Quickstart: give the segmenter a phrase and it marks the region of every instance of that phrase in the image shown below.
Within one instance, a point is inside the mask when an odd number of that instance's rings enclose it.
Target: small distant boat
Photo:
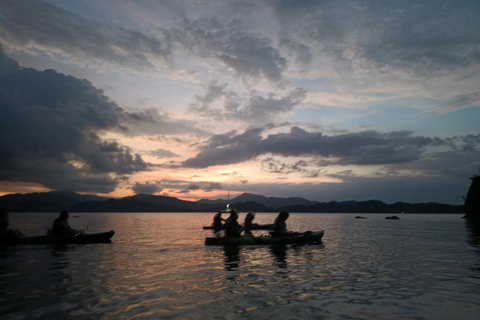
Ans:
[[[23,244],[30,245],[53,244],[60,244],[75,243],[79,244],[102,243],[109,243],[115,233],[112,229],[111,231],[100,233],[82,234],[75,236],[40,236],[22,237],[16,238],[2,239],[1,243],[2,242],[9,245],[18,245]]]
[[[304,233],[296,234],[288,236],[280,237],[265,236],[259,237],[237,237],[233,238],[219,237],[207,237],[205,240],[205,245],[261,245],[284,244],[311,244],[320,242],[324,234],[324,230],[312,232],[308,231]]]
[[[384,219],[395,220],[400,220],[400,218],[396,216],[389,216],[391,217],[387,217]]]

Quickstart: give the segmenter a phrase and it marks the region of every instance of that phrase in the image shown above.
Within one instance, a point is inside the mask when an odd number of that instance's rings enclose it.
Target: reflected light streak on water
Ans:
[[[69,221],[77,229],[89,224],[89,232],[100,232],[113,229],[117,232],[111,244],[52,246],[23,246],[0,248],[0,318],[16,319],[157,319],[161,316],[176,319],[249,319],[253,318],[306,319],[477,319],[479,314],[480,265],[479,232],[476,228],[468,228],[458,215],[402,215],[399,221],[386,220],[379,214],[364,215],[369,219],[355,220],[354,215],[312,214],[292,214],[287,224],[291,230],[326,230],[322,244],[302,246],[264,246],[204,247],[204,238],[212,232],[201,227],[210,224],[213,214],[199,213],[82,213]],[[26,234],[43,234],[57,214],[13,213],[10,220],[12,225],[23,225]],[[257,213],[256,223],[271,223],[276,214]]]

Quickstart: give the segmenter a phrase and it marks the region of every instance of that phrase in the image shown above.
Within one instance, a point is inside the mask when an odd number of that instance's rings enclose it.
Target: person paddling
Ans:
[[[3,233],[7,231],[9,226],[8,215],[8,209],[5,207],[1,207],[0,210],[0,232],[2,232]]]
[[[237,220],[238,218],[238,212],[234,209],[232,209],[229,217],[225,222],[224,226],[225,232],[225,237],[239,237],[242,231],[242,227],[239,225]]]
[[[286,211],[281,211],[277,217],[276,218],[272,227],[271,234],[272,236],[277,237],[286,236],[290,233],[287,232],[286,221],[289,217],[289,213]]]
[[[215,234],[223,229],[223,225],[222,221],[226,220],[221,217],[222,212],[220,211],[214,216],[213,220],[213,224],[212,224],[214,231]]]
[[[252,236],[252,232],[251,231],[253,226],[253,222],[255,215],[255,213],[253,212],[248,212],[246,216],[245,217],[243,229],[244,231],[244,235],[248,236]]]
[[[59,216],[59,217],[54,220],[52,228],[50,235],[53,236],[73,236],[77,235],[83,231],[81,230],[72,229],[68,223],[69,213],[66,211],[62,211]]]
[[[0,236],[11,239],[19,238],[24,236],[23,233],[18,230],[14,229],[9,229],[9,225],[8,217],[9,211],[7,207],[1,207],[0,210]]]

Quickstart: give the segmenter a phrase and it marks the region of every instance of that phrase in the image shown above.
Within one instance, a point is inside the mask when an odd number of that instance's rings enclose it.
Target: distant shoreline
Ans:
[[[355,213],[360,214],[365,213],[392,214],[401,215],[403,211],[406,214],[464,214],[464,205],[452,205],[433,202],[427,203],[415,203],[397,202],[389,204],[377,200],[359,201],[338,201],[322,202],[312,201],[301,198],[277,198],[245,193],[231,200],[201,200],[194,202],[181,200],[173,197],[159,196],[143,194],[116,199],[87,195],[82,195],[71,192],[56,192],[21,194],[13,194],[0,197],[0,206],[9,208],[10,212],[58,212],[64,210],[72,212],[200,212],[216,212],[225,208],[227,204],[241,212],[278,212],[283,210],[300,213]]]

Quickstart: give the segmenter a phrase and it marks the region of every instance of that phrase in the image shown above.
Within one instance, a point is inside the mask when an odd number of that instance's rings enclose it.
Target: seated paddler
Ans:
[[[0,236],[1,238],[14,239],[19,238],[25,236],[18,230],[9,228],[9,223],[8,216],[9,212],[8,208],[4,207],[0,207]]]
[[[68,222],[69,214],[67,211],[62,211],[59,216],[59,217],[54,220],[51,232],[50,233],[51,236],[74,236],[82,232],[82,230],[78,230],[71,228]]]
[[[287,230],[286,223],[287,218],[288,220],[289,214],[287,211],[281,211],[275,220],[271,230],[271,235],[275,237],[277,237],[286,236],[290,234]]]
[[[244,232],[244,235],[248,236],[252,236],[253,221],[255,216],[255,213],[253,212],[248,212],[246,216],[245,217],[243,228]]]
[[[222,212],[220,211],[214,216],[213,220],[213,224],[212,225],[215,233],[221,231],[223,228],[223,221],[226,220],[221,217]]]
[[[242,227],[238,224],[238,212],[234,209],[232,209],[230,213],[230,214],[229,218],[227,218],[223,227],[225,231],[225,237],[239,237],[242,231]]]

